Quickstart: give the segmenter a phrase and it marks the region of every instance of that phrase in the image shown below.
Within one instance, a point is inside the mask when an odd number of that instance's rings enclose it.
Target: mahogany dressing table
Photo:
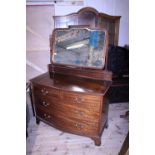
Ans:
[[[111,84],[112,77],[112,73],[106,69],[107,61],[107,56],[108,34],[105,29],[93,28],[95,29],[78,27],[76,28],[69,28],[63,29],[59,28],[54,30],[52,36],[50,40],[51,46],[51,64],[49,64],[49,72],[41,75],[31,80],[31,85],[32,99],[35,111],[36,121],[37,125],[41,121],[42,121],[62,131],[85,136],[89,137],[93,139],[96,145],[101,145],[101,136],[104,129],[108,127],[108,103],[107,92]]]

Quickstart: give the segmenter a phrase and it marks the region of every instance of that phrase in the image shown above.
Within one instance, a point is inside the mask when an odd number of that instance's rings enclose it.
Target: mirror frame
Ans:
[[[50,60],[51,64],[58,66],[62,66],[76,68],[80,68],[85,69],[83,68],[96,69],[102,69],[107,68],[107,58],[108,42],[108,31],[106,29],[98,27],[94,28],[92,28],[84,26],[75,26],[77,27],[72,26],[74,27],[64,28],[58,28],[54,29],[51,37],[50,38]],[[55,40],[55,36],[57,31],[62,30],[60,31],[67,30],[71,30],[73,29],[80,29],[95,30],[100,30],[105,32],[105,36],[104,43],[105,47],[104,45],[103,50],[104,54],[105,52],[103,60],[105,63],[103,64],[105,65],[100,67],[90,66],[82,66],[70,64],[68,64],[54,63],[53,58],[54,60],[54,54]]]

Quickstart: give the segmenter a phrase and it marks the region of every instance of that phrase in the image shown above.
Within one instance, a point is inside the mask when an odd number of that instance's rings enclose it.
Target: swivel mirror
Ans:
[[[51,60],[53,64],[76,66],[90,68],[94,68],[101,69],[104,67],[106,58],[107,37],[107,33],[105,30],[101,29],[77,28],[69,28],[65,29],[55,29],[53,33],[52,51],[52,55]]]

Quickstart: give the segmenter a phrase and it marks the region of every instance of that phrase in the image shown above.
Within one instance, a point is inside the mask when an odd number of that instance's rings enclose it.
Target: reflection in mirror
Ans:
[[[104,48],[105,32],[102,30],[96,30],[98,29],[93,30],[85,28],[74,28],[70,29],[57,29],[55,32],[55,39],[53,55],[53,62],[57,64],[74,65],[78,66],[93,67],[97,67],[101,68],[104,66],[105,60],[105,52]]]

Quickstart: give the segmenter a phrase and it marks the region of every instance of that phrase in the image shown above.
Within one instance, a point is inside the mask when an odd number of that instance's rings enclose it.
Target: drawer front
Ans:
[[[89,124],[87,120],[87,122],[81,122],[80,120],[76,120],[76,121],[73,119],[68,118],[63,116],[59,116],[58,120],[59,119],[58,123],[61,123],[59,124],[62,128],[63,127],[69,131],[73,132],[74,133],[82,134],[91,135],[97,135],[98,129],[97,131],[98,127],[98,124],[96,123],[90,123],[89,121]]]
[[[74,106],[70,105],[67,105],[63,103],[57,102],[56,100],[54,101],[55,100],[50,100],[46,98],[42,99],[44,98],[37,98],[36,102],[36,106],[41,108],[42,109],[50,111],[56,115],[60,115],[64,114],[67,117],[71,119],[82,121],[84,121],[97,122],[95,123],[99,122],[99,113],[94,112],[87,110],[89,109],[84,109],[78,108]]]
[[[51,99],[46,97],[47,98],[39,97],[36,100],[36,106],[37,106],[45,110],[49,110],[56,115],[64,115],[69,118],[76,120],[87,121],[94,122],[98,122],[99,120],[99,113],[95,112],[93,112],[90,110],[86,108],[84,109],[78,107],[73,105],[69,105],[62,103],[58,100]]]
[[[95,123],[99,122],[99,113],[94,112],[90,111],[88,110],[90,109],[84,109],[80,108],[70,105],[66,105],[62,103],[58,104],[53,104],[52,106],[52,110],[53,108],[55,113],[61,115],[59,116],[63,115],[70,119],[83,122],[87,121],[92,122],[97,122]]]
[[[35,96],[39,96],[48,97],[48,96],[56,99],[60,99],[60,91],[58,89],[52,88],[45,86],[39,85],[35,85],[33,89],[34,90],[34,94]]]
[[[38,116],[44,120],[47,121],[57,127],[64,130],[64,131],[68,131],[74,133],[82,134],[91,135],[97,134],[98,124],[96,123],[91,123],[89,122],[88,124],[88,121],[84,122],[76,121],[67,117],[66,116],[61,114],[60,116],[58,112],[56,115],[53,111],[51,114],[51,112],[47,110],[43,110],[42,108],[37,107],[36,112],[37,110],[37,116]]]
[[[62,98],[62,102],[65,104],[72,105],[76,105],[78,107],[89,109],[89,110],[98,112],[100,111],[100,107],[102,98],[101,96],[89,95],[85,95],[84,93],[84,95],[79,93],[63,92],[61,92]]]
[[[36,106],[36,115],[43,119],[43,120],[47,120],[45,121],[51,122],[52,117],[51,113],[47,110],[39,107],[40,106]]]
[[[54,110],[52,109],[53,105],[56,105],[60,103],[60,100],[56,98],[48,96],[49,97],[41,96],[36,96],[35,99],[35,104],[36,106],[40,106],[48,109],[51,108],[49,109]]]

